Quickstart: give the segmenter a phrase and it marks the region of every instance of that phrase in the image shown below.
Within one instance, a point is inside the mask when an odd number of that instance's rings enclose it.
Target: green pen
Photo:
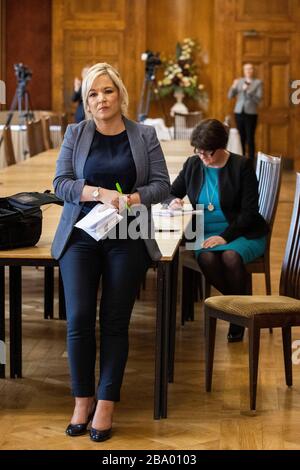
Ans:
[[[115,185],[117,190],[121,195],[123,195],[122,189],[119,183],[117,181]],[[126,202],[125,206],[128,211],[129,213],[130,211],[130,209],[127,203]]]

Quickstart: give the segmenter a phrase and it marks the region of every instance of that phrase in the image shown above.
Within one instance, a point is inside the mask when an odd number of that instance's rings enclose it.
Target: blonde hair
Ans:
[[[90,67],[85,76],[82,83],[82,95],[83,103],[85,114],[87,119],[91,119],[92,117],[91,113],[88,110],[88,105],[87,101],[89,92],[95,79],[102,75],[107,75],[112,81],[118,90],[119,94],[121,110],[122,114],[127,115],[129,102],[128,93],[118,71],[113,67],[109,64],[105,63],[98,63]]]

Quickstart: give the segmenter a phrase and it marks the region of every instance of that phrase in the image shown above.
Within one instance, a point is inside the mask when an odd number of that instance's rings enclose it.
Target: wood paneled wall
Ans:
[[[53,62],[52,74],[53,92],[53,109],[71,111],[73,107],[71,101],[74,77],[81,77],[81,70],[85,65],[100,62],[107,62],[115,66],[121,73],[129,94],[131,116],[135,118],[135,113],[143,71],[139,58],[145,46],[145,32],[146,0],[109,0],[104,1],[92,0],[85,2],[81,0],[53,0],[52,4],[53,12],[52,56]]]
[[[176,44],[185,38],[189,37],[197,39],[201,47],[201,51],[198,57],[198,74],[200,80],[206,87],[211,98],[213,90],[213,82],[211,77],[213,60],[213,21],[214,5],[213,1],[205,0],[151,0],[147,2],[147,37],[146,44],[149,49],[161,53],[161,56],[170,57],[174,57],[175,53]],[[155,116],[159,110],[159,104],[152,104],[150,114]],[[167,112],[174,102],[174,98],[171,97],[165,100]],[[189,109],[195,109],[196,105],[194,101],[185,99]],[[212,109],[212,102],[210,99],[209,114]],[[159,78],[160,72],[158,69],[157,73]]]
[[[6,69],[7,99],[7,106],[9,106],[13,98],[15,91],[17,82],[13,66],[16,63],[22,62],[32,70],[33,74],[32,79],[28,84],[28,89],[31,95],[32,105],[33,109],[51,109],[51,0],[6,0]]]
[[[5,27],[6,23],[5,4],[4,0],[0,0],[0,80],[6,81],[5,80]],[[0,104],[0,110],[5,109],[5,105]]]
[[[30,87],[33,91],[34,107],[52,108],[56,110],[74,111],[71,99],[74,77],[79,76],[82,66],[99,61],[107,61],[116,65],[120,71],[130,95],[130,116],[135,119],[144,75],[144,64],[139,56],[147,49],[166,55],[174,54],[176,42],[186,37],[196,38],[203,47],[199,58],[200,76],[208,91],[210,100],[208,115],[222,119],[233,110],[234,102],[227,99],[227,91],[234,78],[240,76],[243,62],[253,61],[256,66],[258,75],[264,80],[265,94],[260,113],[260,121],[257,133],[257,147],[268,153],[280,154],[293,158],[295,162],[295,168],[300,169],[300,107],[290,103],[290,80],[300,79],[300,0],[186,0],[73,0],[6,0],[6,65],[8,92],[10,100],[16,84],[12,64],[21,60],[32,68],[34,73]],[[158,116],[160,112],[159,105],[152,103],[149,116]],[[175,99],[171,98],[164,100],[167,113]],[[192,110],[196,103],[189,100],[188,105]],[[51,25],[51,5],[53,17]],[[52,64],[50,50],[52,48]]]
[[[293,159],[295,169],[300,170],[300,106],[292,104],[290,97],[292,91],[290,85],[291,81],[300,77],[300,65],[299,61],[300,45],[300,2],[292,0],[254,0],[250,2],[245,0],[215,0],[214,23],[214,43],[215,55],[213,76],[214,80],[214,111],[216,116],[220,117],[232,111],[234,103],[230,104],[226,95],[233,78],[241,75],[242,64],[248,62],[254,63],[258,77],[262,79],[264,84],[264,98],[259,111],[259,125],[257,131],[257,149],[275,155],[282,155],[285,160]]]

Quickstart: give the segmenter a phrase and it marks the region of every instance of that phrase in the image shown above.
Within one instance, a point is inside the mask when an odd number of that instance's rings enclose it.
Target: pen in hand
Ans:
[[[119,183],[117,181],[115,185],[116,187],[116,188],[120,195],[123,195],[123,192],[121,187]],[[130,208],[126,202],[125,205],[125,206],[128,211],[129,212],[130,212]]]

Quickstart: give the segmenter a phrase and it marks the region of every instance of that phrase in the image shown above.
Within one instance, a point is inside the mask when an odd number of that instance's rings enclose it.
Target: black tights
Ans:
[[[201,252],[198,257],[198,263],[207,281],[224,295],[247,295],[247,280],[249,275],[246,270],[245,266],[241,257],[238,253],[232,250],[225,250],[227,251],[213,252]],[[233,325],[230,330],[234,330]]]
[[[241,257],[238,253],[232,250],[225,250],[227,251],[213,252],[208,252],[210,251],[200,253],[198,257],[198,263],[201,269],[201,270],[208,282],[224,295],[247,295],[247,280],[248,274],[245,268],[245,266]]]

